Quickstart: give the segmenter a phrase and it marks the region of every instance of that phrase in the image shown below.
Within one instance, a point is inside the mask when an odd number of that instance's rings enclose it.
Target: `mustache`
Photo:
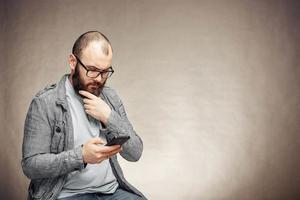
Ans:
[[[101,83],[97,82],[90,82],[92,83],[88,83],[87,86],[91,86],[90,85],[92,86],[101,87],[105,84],[103,83],[99,82]]]

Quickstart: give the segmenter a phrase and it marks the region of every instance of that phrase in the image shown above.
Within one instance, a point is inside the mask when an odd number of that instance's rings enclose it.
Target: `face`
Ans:
[[[86,75],[86,70],[77,60],[74,55],[70,55],[69,62],[70,62],[71,70],[70,80],[72,83],[75,90],[78,94],[79,90],[84,90],[89,92],[97,96],[99,96],[105,84],[107,79],[102,78],[100,74],[97,78],[91,78]],[[112,58],[111,48],[108,55],[105,55],[102,51],[102,47],[100,42],[91,42],[82,52],[82,56],[79,58],[85,66],[91,69],[105,70],[111,66]]]

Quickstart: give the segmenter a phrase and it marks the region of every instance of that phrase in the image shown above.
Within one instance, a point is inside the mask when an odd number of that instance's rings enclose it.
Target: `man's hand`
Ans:
[[[122,150],[120,145],[116,145],[110,146],[98,145],[100,144],[104,144],[104,143],[101,139],[97,137],[98,138],[93,138],[87,141],[83,146],[83,159],[84,163],[86,163],[93,164],[102,162],[104,160],[109,158],[114,155],[118,153]]]
[[[87,97],[83,99],[84,104],[85,112],[90,115],[96,119],[101,121],[105,126],[107,123],[108,118],[111,112],[111,110],[109,106],[100,98],[86,91],[80,90],[79,93],[84,96]]]

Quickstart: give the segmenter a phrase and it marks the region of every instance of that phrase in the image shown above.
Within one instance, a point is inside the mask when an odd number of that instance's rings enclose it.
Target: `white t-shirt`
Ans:
[[[75,171],[68,174],[68,178],[59,195],[58,198],[62,198],[71,196],[76,194],[85,193],[114,193],[118,187],[118,183],[112,171],[111,166],[108,159],[107,159],[98,164],[87,164],[86,168],[81,171]],[[67,77],[65,85],[68,104],[71,114],[73,126],[74,136],[74,146],[79,146],[85,143],[89,138],[99,137],[105,141],[106,141],[105,135],[102,135],[100,129],[102,124],[97,120],[85,113],[83,105],[82,99],[75,91],[68,78]]]

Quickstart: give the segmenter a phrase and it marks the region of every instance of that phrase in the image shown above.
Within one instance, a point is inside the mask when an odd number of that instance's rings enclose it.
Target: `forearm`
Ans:
[[[137,135],[132,126],[125,115],[123,118],[117,113],[118,112],[112,111],[109,117],[107,125],[107,129],[112,133],[110,134],[119,135],[126,135],[130,136],[130,138],[127,142],[122,145],[123,150],[120,153],[126,160],[131,161],[138,161],[142,154],[143,150],[143,145],[142,141],[138,135]]]
[[[58,154],[54,154],[48,153],[35,155],[22,159],[22,166],[24,174],[30,179],[46,178],[53,177],[69,173],[76,170],[80,170],[82,168],[83,164],[82,152],[82,148],[80,146],[71,150],[65,151]]]

